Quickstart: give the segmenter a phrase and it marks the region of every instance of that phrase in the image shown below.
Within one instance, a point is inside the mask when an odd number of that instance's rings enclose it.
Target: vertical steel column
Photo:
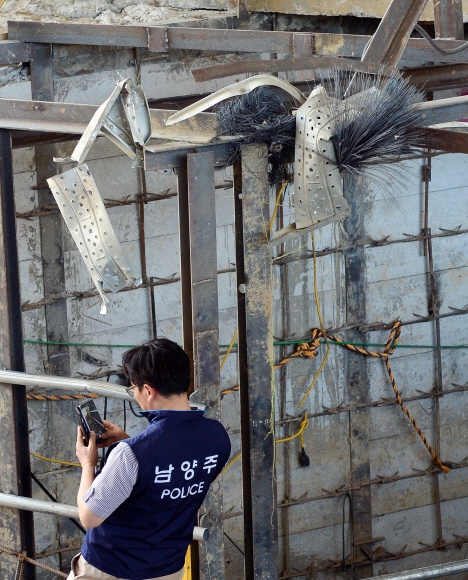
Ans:
[[[193,342],[192,305],[191,267],[190,252],[190,227],[189,216],[188,183],[187,165],[177,167],[178,220],[179,224],[180,273],[182,312],[182,337],[184,349],[188,355],[192,369],[191,384],[191,391],[193,391],[194,382],[193,363],[193,353],[194,349]],[[198,542],[191,542],[191,568],[192,580],[200,580],[199,567]]]
[[[66,288],[61,239],[62,225],[62,217],[60,213],[54,213],[40,217],[40,225],[43,269],[44,295],[63,293]],[[51,45],[41,44],[31,44],[31,78],[32,98],[36,100],[54,101],[54,89]],[[46,179],[57,173],[57,166],[53,161],[54,145],[40,145],[35,147],[38,194],[38,205],[55,205],[55,201],[48,187]],[[47,340],[51,341],[68,342],[67,306],[66,299],[62,299],[55,303],[45,306],[47,335]],[[48,345],[48,372],[53,375],[64,376],[70,376],[69,346]]]
[[[278,532],[276,502],[276,487],[274,475],[274,438],[271,432],[274,428],[274,415],[272,387],[273,344],[272,329],[271,257],[267,244],[269,237],[269,193],[267,147],[263,145],[246,145],[241,147],[242,167],[236,166],[234,176],[235,189],[236,265],[238,289],[239,367],[242,451],[245,550],[245,577],[250,580],[270,580],[278,577]]]
[[[206,417],[220,420],[220,400],[219,330],[217,264],[215,189],[214,178],[214,151],[187,155],[190,247],[192,296],[192,314],[194,359],[194,388],[197,392],[197,401],[207,405]],[[223,523],[222,515],[223,505],[222,482],[216,481],[212,486],[203,506],[204,514],[199,524],[210,528],[210,539],[208,543],[203,543],[199,545],[200,573],[201,577],[213,580],[224,580],[225,573]]]
[[[364,222],[363,191],[355,179],[347,176],[345,183],[346,198],[351,208],[351,214],[344,222],[344,227],[348,237],[346,242],[355,247],[345,253],[345,273],[347,312],[347,324],[363,324],[366,320],[366,293],[365,248],[357,243],[364,238]],[[351,484],[355,485],[370,479],[369,443],[370,439],[370,408],[363,408],[349,412],[350,467],[351,471]],[[351,549],[352,560],[361,554],[357,551],[353,553],[355,543],[371,549],[372,530],[371,487],[367,486],[352,492],[352,518],[349,525],[353,527],[351,535],[353,542]],[[369,401],[369,383],[366,357],[347,351],[347,375],[349,404],[361,404]],[[354,329],[347,332],[346,340],[353,342],[366,342],[366,334]],[[372,575],[372,565],[365,565],[355,570],[355,578],[366,578]]]
[[[452,38],[464,40],[463,12],[462,0],[437,0],[434,4],[434,21],[436,38]]]
[[[0,307],[0,366],[16,371],[24,371],[23,340],[15,212],[11,139],[10,131],[1,129],[0,134],[0,285],[1,292]],[[0,435],[2,443],[0,447],[0,489],[5,492],[30,497],[32,492],[29,447],[29,434],[26,395],[25,387],[12,387],[8,385],[0,385]],[[34,525],[32,512],[2,508],[0,516],[0,533],[3,542],[7,547],[19,552],[26,551],[29,557],[34,557],[35,548],[34,539]],[[16,562],[10,559],[11,563],[1,562],[0,567],[0,578],[14,578]],[[24,570],[24,580],[31,580],[35,579],[35,568],[28,564]]]

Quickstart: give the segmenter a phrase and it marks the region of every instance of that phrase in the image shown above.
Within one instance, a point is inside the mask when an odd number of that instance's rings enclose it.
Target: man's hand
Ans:
[[[98,454],[96,442],[96,436],[95,432],[91,431],[87,447],[84,443],[83,431],[79,426],[77,432],[76,450],[76,454],[81,464],[82,468],[89,467],[87,466],[94,468],[98,461]]]
[[[126,439],[130,437],[122,428],[106,420],[102,421],[106,429],[105,433],[102,436],[102,442],[99,446],[99,448],[108,447],[114,443],[121,440]]]

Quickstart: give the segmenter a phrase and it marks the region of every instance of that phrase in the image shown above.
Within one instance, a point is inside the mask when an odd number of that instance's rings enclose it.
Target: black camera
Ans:
[[[102,436],[106,429],[96,408],[94,401],[90,399],[77,407],[76,410],[83,433],[83,435],[86,445],[88,445],[90,433],[93,430],[96,434],[96,443],[98,444],[102,442]]]

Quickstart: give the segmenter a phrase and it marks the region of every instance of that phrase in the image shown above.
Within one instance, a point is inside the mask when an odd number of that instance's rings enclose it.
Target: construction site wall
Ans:
[[[343,225],[332,225],[305,236],[273,251],[272,262],[275,340],[296,341],[309,335],[312,328],[320,327],[319,309],[325,327],[344,340],[371,343],[367,350],[382,352],[391,324],[398,319],[404,323],[400,347],[391,357],[391,369],[404,398],[418,398],[406,404],[437,453],[456,467],[446,474],[435,468],[431,456],[400,406],[388,403],[395,398],[383,361],[329,343],[329,356],[304,405],[298,406],[326,355],[327,345],[320,345],[316,358],[295,358],[273,373],[278,439],[297,434],[306,411],[310,420],[304,431],[304,449],[310,460],[309,468],[299,465],[300,438],[277,444],[276,466],[280,533],[280,578],[305,577],[307,568],[313,578],[346,578],[341,565],[344,556],[360,577],[466,558],[467,550],[468,470],[464,469],[468,431],[464,409],[468,395],[463,389],[433,398],[432,394],[467,384],[466,348],[433,348],[468,344],[465,316],[468,263],[464,249],[468,224],[468,162],[464,155],[441,155],[433,159],[430,182],[425,159],[412,161],[399,179],[384,171],[380,178],[360,182],[346,194],[354,196],[354,219]],[[146,173],[146,193],[160,196],[144,206],[147,275],[154,281],[155,329],[151,323],[151,290],[143,288],[111,295],[108,315],[99,315],[100,297],[86,294],[94,288],[83,261],[66,228],[48,231],[37,212],[41,183],[37,182],[46,156],[66,157],[75,143],[14,150],[15,192],[27,373],[49,373],[48,342],[67,342],[63,350],[71,376],[103,377],[116,382],[123,351],[156,335],[182,342],[176,175],[170,170]],[[141,81],[150,100],[211,92],[235,79],[196,85],[190,75],[190,67],[239,57],[204,55],[186,61],[182,55],[145,60],[137,74],[133,50],[90,50],[74,47],[53,47],[55,101],[100,104],[109,95],[120,75]],[[123,202],[107,209],[118,239],[137,271],[142,269],[139,204],[124,204],[143,191],[142,173],[130,167],[131,161],[102,136],[92,148],[88,163],[104,201]],[[236,328],[236,300],[233,193],[231,169],[217,171],[216,186],[220,344],[229,345]],[[31,451],[39,456],[75,463],[75,401],[30,400],[29,405]],[[79,546],[81,535],[66,519],[40,514],[34,516],[37,555],[58,551],[40,561],[63,570]],[[75,504],[80,472],[74,465],[58,464],[32,456],[32,471],[61,503]],[[239,460],[226,471],[223,479],[225,530],[239,548],[243,547],[241,464]],[[66,285],[56,294],[45,295],[43,270],[48,258],[43,249],[52,242],[58,247]],[[237,390],[222,398],[222,421],[231,434],[234,458],[240,450],[240,410]],[[129,407],[109,398],[106,411],[108,419],[123,426],[133,435],[143,428],[145,421],[133,415]],[[0,88],[0,97],[31,98],[30,81],[20,74]],[[226,539],[226,577],[230,580],[243,578],[240,550]],[[233,389],[238,383],[235,348],[221,370],[221,390]],[[275,225],[293,220],[291,184],[286,190]],[[275,363],[295,351],[294,343],[275,347]],[[66,328],[54,326],[58,310],[67,320]],[[53,574],[39,569],[39,580],[53,579]],[[46,499],[42,491],[34,484],[34,498]],[[99,410],[104,415],[105,400],[95,400]],[[271,190],[271,211],[279,190]],[[359,259],[359,268],[353,269],[350,258]],[[221,347],[220,365],[227,348]]]

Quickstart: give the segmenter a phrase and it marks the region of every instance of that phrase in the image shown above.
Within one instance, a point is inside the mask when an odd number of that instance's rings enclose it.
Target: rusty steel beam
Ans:
[[[30,46],[26,43],[8,40],[8,41],[0,41],[0,65],[12,65],[30,61]]]
[[[207,406],[206,416],[220,421],[221,411],[219,349],[218,287],[217,274],[216,217],[214,163],[214,150],[187,155],[189,222],[190,260],[193,346],[194,387],[196,402]],[[223,524],[222,514],[223,510],[222,479],[213,484],[204,502],[201,525],[208,524],[210,529],[210,542],[199,551],[200,576],[218,580],[225,580],[225,570]]]
[[[425,135],[424,140],[426,147],[432,150],[437,150],[449,153],[468,153],[468,133],[460,131],[437,129],[429,129]]]
[[[448,64],[429,66],[410,68],[402,70],[401,74],[403,78],[407,78],[411,84],[426,91],[430,91],[459,88],[468,86],[468,64],[455,63],[453,64]]]
[[[133,47],[148,47],[148,35],[147,28],[143,26],[129,26],[68,23],[40,22],[11,20],[7,23],[9,40],[39,43],[76,44],[81,45]],[[152,35],[153,50],[160,48],[165,51],[165,41],[164,28],[156,28]]]
[[[434,0],[434,16],[435,34],[436,38],[445,38],[464,39],[463,12],[462,0]]]
[[[319,33],[304,33],[277,31],[203,28],[126,26],[83,24],[62,24],[58,28],[56,23],[9,21],[9,38],[26,42],[54,43],[90,45],[146,47],[151,51],[160,52],[182,49],[187,50],[228,52],[272,53],[294,56],[294,37],[301,35],[308,36],[316,56],[340,56],[356,58],[361,56],[371,37],[363,35]],[[423,39],[410,38],[404,53],[404,60],[435,61],[440,59],[440,54]],[[440,47],[450,49],[460,46],[461,41],[451,40],[440,40]],[[465,58],[462,54],[444,55],[444,62],[464,62]],[[368,54],[366,60],[370,62],[380,62]]]
[[[365,63],[343,57],[307,57],[282,59],[238,61],[199,69],[195,69],[191,71],[193,77],[196,82],[202,82],[239,74],[248,73],[269,73],[297,71],[313,71],[331,69],[337,69],[349,71],[360,71],[368,73],[389,72],[395,70],[373,63]],[[298,82],[311,78],[310,75],[295,75]],[[302,35],[310,40],[310,35]]]
[[[393,0],[390,4],[368,46],[364,52],[361,59],[364,62],[377,62],[385,64],[389,66],[396,66],[403,53],[410,35],[422,12],[428,0]]]
[[[0,286],[1,290],[0,311],[0,365],[15,371],[24,371],[24,362],[20,289],[13,178],[13,167],[11,137],[8,130],[0,130]],[[1,383],[0,388],[0,435],[2,442],[0,449],[0,489],[21,495],[31,497],[32,491],[29,446],[29,435],[26,390],[24,386],[14,387],[8,383]],[[0,532],[3,544],[15,551],[26,551],[29,557],[34,557],[34,525],[32,514],[3,507],[0,511]],[[13,578],[15,574],[15,563],[2,562],[0,573],[1,578]],[[31,580],[35,579],[35,567],[27,566],[24,580]]]
[[[276,483],[274,470],[275,444],[271,422],[274,418],[271,395],[273,348],[271,258],[267,243],[269,236],[269,194],[267,145],[242,145],[242,168],[236,165],[234,174],[235,198],[236,256],[239,345],[238,349],[240,390],[245,553],[245,577],[250,579],[267,580],[278,577],[278,532],[276,498]]]

